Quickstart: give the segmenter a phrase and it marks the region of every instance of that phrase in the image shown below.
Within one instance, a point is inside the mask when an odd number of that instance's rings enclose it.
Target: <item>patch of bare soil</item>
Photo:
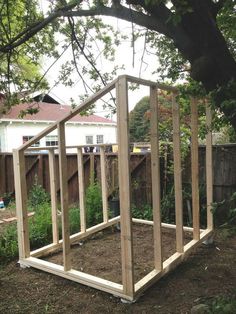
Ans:
[[[21,269],[15,260],[0,270],[0,313],[97,313],[166,313],[190,313],[191,308],[195,305],[210,300],[217,295],[236,296],[236,236],[224,240],[217,232],[214,244],[210,246],[202,245],[191,254],[188,259],[167,276],[163,278],[150,288],[134,304],[122,304],[120,299],[108,294],[32,268]],[[99,276],[117,282],[121,282],[120,241],[120,233],[110,229],[99,233],[84,241],[72,246],[72,262],[73,268]],[[144,225],[134,225],[134,246],[135,280],[140,279],[153,268],[153,247],[152,228]],[[174,233],[170,230],[163,231],[164,253],[165,260],[173,253],[175,245]],[[62,263],[62,257],[60,252],[45,258],[53,262]],[[188,241],[189,235],[186,235],[186,241]]]

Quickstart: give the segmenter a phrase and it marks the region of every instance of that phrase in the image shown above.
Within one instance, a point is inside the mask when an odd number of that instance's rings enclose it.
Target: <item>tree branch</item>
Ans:
[[[24,43],[35,35],[57,18],[64,16],[64,13],[74,8],[79,4],[80,4],[82,0],[76,0],[71,4],[63,7],[52,13],[52,14],[45,18],[35,23],[30,25],[24,30],[16,36],[11,39],[8,43],[8,44],[1,47],[0,48],[0,52],[5,53],[12,50],[17,47]]]

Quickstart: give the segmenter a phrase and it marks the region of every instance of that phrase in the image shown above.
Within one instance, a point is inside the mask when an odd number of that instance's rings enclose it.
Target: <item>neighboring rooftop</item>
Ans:
[[[53,122],[61,119],[67,115],[68,113],[72,111],[72,107],[67,105],[63,105],[43,102],[36,102],[34,103],[23,103],[12,107],[7,114],[5,114],[0,118],[3,120],[18,120],[45,121],[49,121]],[[97,123],[114,124],[115,122],[109,119],[102,117],[96,115],[82,116],[78,114],[69,121],[75,122],[88,123]],[[29,108],[38,108],[39,112],[35,114],[31,115],[32,114],[26,114],[23,118],[19,118],[20,112],[25,110]]]

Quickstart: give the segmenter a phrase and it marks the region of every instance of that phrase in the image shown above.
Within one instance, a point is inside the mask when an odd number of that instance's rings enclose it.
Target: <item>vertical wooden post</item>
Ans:
[[[53,238],[53,243],[58,243],[59,241],[58,225],[57,206],[57,196],[56,177],[56,173],[55,156],[54,149],[50,149],[48,151],[49,161],[49,165],[50,185],[51,205],[52,226]]]
[[[151,168],[152,190],[153,217],[154,225],[153,224],[154,239],[154,261],[156,270],[162,270],[162,244],[161,225],[160,190],[160,171],[159,148],[159,135],[158,124],[159,116],[158,112],[157,89],[155,86],[150,86],[150,102],[151,118],[150,122],[151,126]]]
[[[214,226],[213,219],[212,209],[213,195],[213,176],[212,155],[212,134],[211,130],[212,116],[212,112],[209,103],[206,102],[206,123],[207,127],[206,144],[206,176],[207,196],[207,228],[212,230]]]
[[[93,184],[95,179],[95,164],[94,166],[95,160],[94,153],[90,153],[89,157],[90,155],[90,184]]]
[[[119,193],[120,197],[121,231],[121,249],[122,271],[122,276],[123,290],[126,295],[133,297],[134,295],[134,280],[133,257],[133,245],[132,224],[130,192],[130,162],[128,116],[128,107],[127,82],[125,77],[120,77],[116,85],[117,113],[118,142],[118,149]]]
[[[58,145],[59,153],[59,163],[60,185],[61,208],[62,214],[62,228],[63,250],[63,254],[64,270],[66,271],[71,269],[70,246],[70,242],[69,219],[68,196],[68,190],[67,167],[66,149],[65,134],[65,123],[58,123],[58,137],[59,141]]]
[[[183,247],[184,243],[183,238],[183,215],[182,192],[182,177],[181,158],[180,135],[180,124],[179,109],[179,105],[176,100],[177,95],[173,93],[172,96],[172,101],[173,123],[173,146],[174,168],[174,175],[175,197],[175,204],[176,226],[176,249],[178,253],[183,253]]]
[[[101,176],[101,182],[102,192],[103,210],[103,220],[104,222],[108,222],[108,201],[107,192],[106,175],[106,164],[105,151],[104,147],[100,147],[100,158]]]
[[[13,150],[14,173],[15,189],[16,208],[17,216],[18,241],[19,252],[19,256],[20,260],[26,258],[30,257],[29,227],[28,229],[27,201],[27,194],[26,177],[25,166],[24,151]]]
[[[83,157],[82,148],[80,147],[78,148],[77,149],[77,153],[78,171],[78,175],[79,193],[80,211],[80,222],[81,232],[85,232],[86,230],[86,220],[85,201],[85,197],[84,178],[84,172]]]
[[[198,149],[198,114],[197,103],[196,98],[191,98],[191,157],[192,189],[192,196],[193,228],[193,239],[198,240],[200,239],[200,221],[199,198],[199,172]]]
[[[43,156],[40,152],[39,154],[38,169],[38,184],[40,184],[43,188],[44,186],[44,180],[43,165]]]

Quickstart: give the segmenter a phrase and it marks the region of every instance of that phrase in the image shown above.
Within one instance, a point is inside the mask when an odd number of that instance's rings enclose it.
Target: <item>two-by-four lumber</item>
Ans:
[[[80,148],[77,148],[77,154],[78,172],[78,176],[79,194],[80,212],[80,224],[81,232],[85,232],[86,230],[86,218],[85,199],[85,195],[84,176],[84,169],[83,158],[82,147],[78,147]]]
[[[66,147],[65,134],[65,123],[58,123],[58,133],[59,163],[60,185],[61,208],[62,214],[62,228],[63,250],[63,256],[64,270],[67,271],[71,269],[70,243],[70,239],[69,218],[68,193],[67,168]]]
[[[212,207],[213,197],[213,176],[212,155],[212,130],[211,132],[212,126],[211,127],[212,119],[212,111],[209,103],[206,100],[206,124],[207,128],[206,143],[206,178],[207,198],[207,228],[211,230],[212,230],[214,226],[213,219]]]
[[[95,158],[93,153],[91,153],[90,156],[90,184],[93,184],[95,180]]]
[[[192,179],[191,177],[192,183],[192,201],[193,223],[193,239],[198,240],[200,239],[200,222],[199,199],[199,178],[198,145],[198,112],[197,99],[195,98],[191,98],[191,167]]]
[[[150,103],[151,119],[150,124],[151,128],[150,132],[151,138],[150,137],[151,143],[151,168],[152,190],[152,199],[153,215],[153,219],[154,225],[153,223],[154,241],[154,261],[156,270],[162,270],[162,240],[161,231],[162,233],[161,226],[161,213],[160,180],[160,171],[159,148],[159,133],[158,126],[159,117],[158,112],[157,89],[154,87],[150,87]]]
[[[29,228],[28,224],[27,203],[27,190],[25,170],[25,163],[24,152],[16,150],[13,150],[14,171],[15,189],[16,206],[17,216],[18,241],[19,252],[19,259],[26,258],[30,256]]]
[[[50,185],[51,205],[51,209],[52,223],[53,243],[58,243],[59,241],[58,223],[57,206],[57,196],[56,177],[56,171],[55,156],[54,149],[50,149],[48,150],[49,162],[49,167],[50,181]]]
[[[101,176],[101,181],[102,193],[103,211],[103,221],[106,222],[108,221],[108,206],[107,187],[106,168],[106,164],[105,151],[104,147],[100,147],[100,158]]]
[[[182,177],[181,158],[180,135],[180,126],[179,105],[177,101],[176,102],[177,93],[172,93],[172,103],[173,125],[173,148],[174,170],[174,177],[175,199],[175,207],[176,229],[176,249],[178,253],[182,253],[184,244],[183,231],[183,215],[182,192]]]
[[[117,114],[118,143],[118,155],[119,177],[120,212],[121,236],[121,250],[122,272],[123,293],[131,297],[134,297],[134,287],[133,242],[132,226],[131,205],[131,199],[130,192],[131,188],[130,167],[130,155],[129,140],[128,117],[128,89],[126,78],[122,76],[118,81],[116,85]]]

